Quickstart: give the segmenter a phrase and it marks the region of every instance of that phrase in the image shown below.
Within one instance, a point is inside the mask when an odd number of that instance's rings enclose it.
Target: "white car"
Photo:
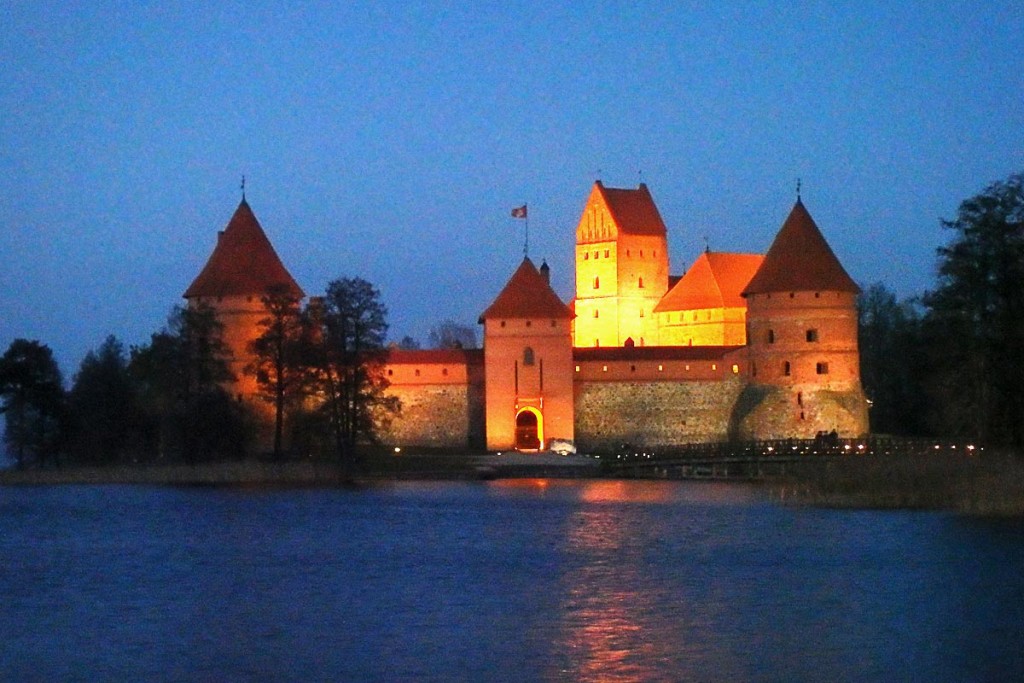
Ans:
[[[549,450],[552,452],[562,456],[575,455],[577,451],[573,441],[566,439],[551,439],[549,443]]]

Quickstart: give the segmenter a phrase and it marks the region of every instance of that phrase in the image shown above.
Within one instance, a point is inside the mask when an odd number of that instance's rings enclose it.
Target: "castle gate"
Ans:
[[[541,414],[534,408],[527,407],[522,409],[517,413],[515,423],[515,446],[517,450],[540,450],[543,442],[543,420]]]

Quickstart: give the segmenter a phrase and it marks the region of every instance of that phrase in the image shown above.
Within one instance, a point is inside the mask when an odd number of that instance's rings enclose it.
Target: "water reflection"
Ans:
[[[962,519],[948,515],[788,509],[765,503],[748,489],[719,485],[642,482],[522,480],[490,483],[394,483],[365,489],[255,492],[196,489],[98,488],[0,489],[0,644],[0,680],[110,680],[534,680],[627,681],[668,680],[889,681],[1024,680],[1024,523]]]

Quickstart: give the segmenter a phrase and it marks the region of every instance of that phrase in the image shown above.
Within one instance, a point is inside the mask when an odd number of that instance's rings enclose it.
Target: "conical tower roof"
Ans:
[[[197,297],[249,296],[262,296],[275,287],[282,287],[297,300],[305,297],[304,293],[284,266],[245,199],[243,198],[227,226],[218,236],[218,242],[205,266],[183,295],[187,299]]]
[[[795,205],[776,236],[761,265],[743,292],[743,296],[775,292],[816,291],[837,291],[859,293],[860,289],[843,268],[799,197]]]
[[[536,318],[571,319],[575,315],[560,299],[527,256],[522,263],[493,302],[481,315],[479,321],[482,325],[486,319],[500,318],[511,319]]]

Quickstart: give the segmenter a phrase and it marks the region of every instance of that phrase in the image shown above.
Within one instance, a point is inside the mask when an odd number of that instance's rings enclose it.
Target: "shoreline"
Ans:
[[[505,455],[404,456],[385,459],[374,458],[351,468],[335,462],[318,460],[273,462],[260,460],[225,461],[194,464],[177,463],[171,464],[72,465],[49,469],[0,469],[0,486],[95,485],[137,485],[275,487],[338,486],[370,481],[409,480],[442,481],[476,481],[511,478],[596,478],[600,476],[598,461],[583,457]]]
[[[113,485],[189,486],[252,488],[341,487],[391,481],[484,481],[504,479],[649,479],[644,477],[618,476],[603,469],[599,460],[584,456],[509,453],[501,454],[472,454],[369,456],[356,466],[346,467],[336,462],[316,460],[273,462],[262,460],[225,461],[196,464],[130,464],[99,466],[74,465],[55,469],[0,469],[0,486]],[[772,501],[785,506],[858,510],[903,510],[946,511],[977,516],[1024,517],[1024,460],[1011,451],[979,457],[857,456],[837,462],[809,459],[790,468],[785,475],[734,481],[761,487]],[[649,480],[713,481],[705,478],[650,477]]]

